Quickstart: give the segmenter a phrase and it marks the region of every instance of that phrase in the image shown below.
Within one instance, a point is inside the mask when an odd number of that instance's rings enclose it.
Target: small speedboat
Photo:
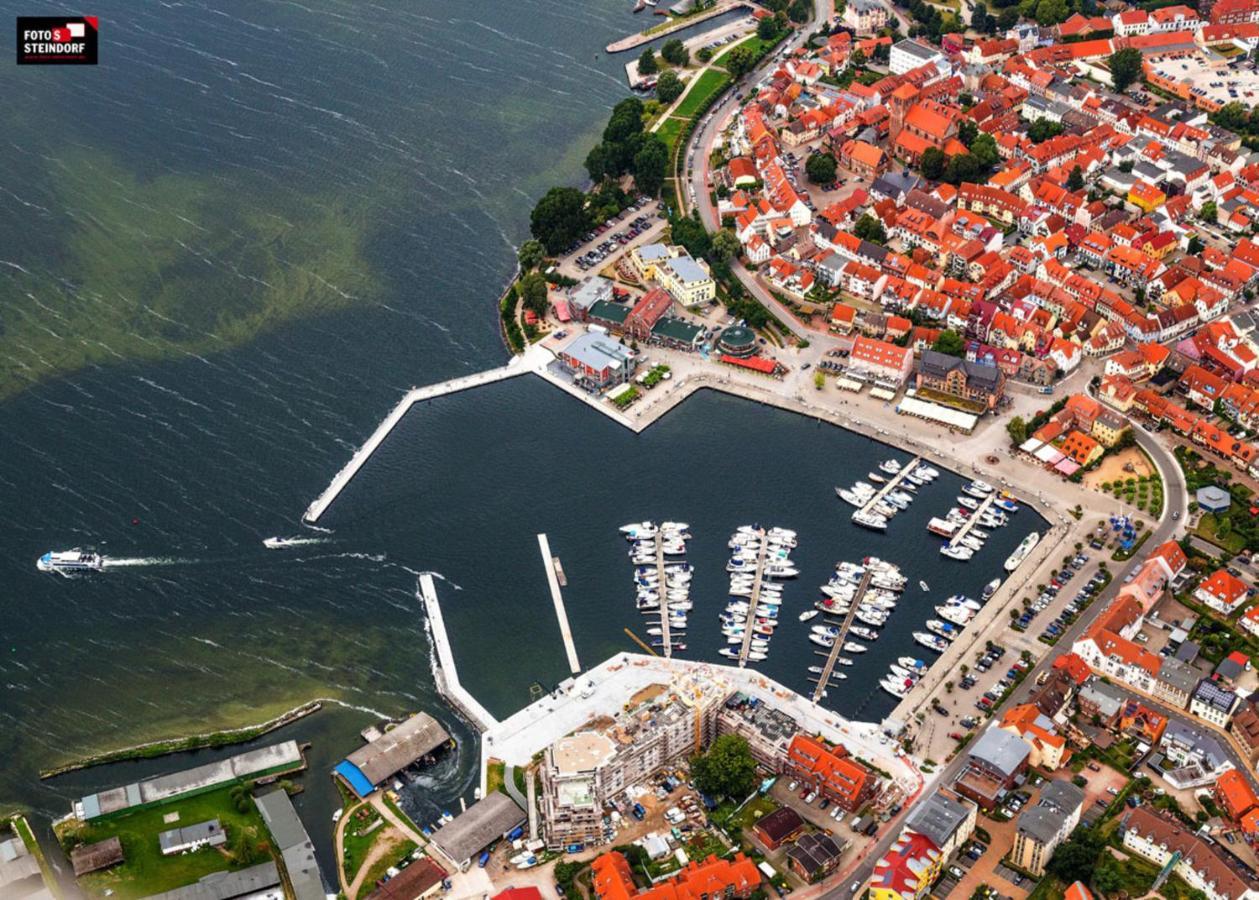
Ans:
[[[872,482],[878,484],[884,484],[888,480],[881,475],[872,472],[867,474],[867,478]]]
[[[809,621],[811,619],[819,615],[819,611],[815,609],[807,610],[801,613],[798,618],[801,622]]]
[[[862,653],[866,652],[868,648],[864,645],[856,642],[846,641],[843,646],[843,651],[854,653]]]
[[[924,580],[920,580],[919,583],[920,589],[925,592],[930,590],[928,583]]]

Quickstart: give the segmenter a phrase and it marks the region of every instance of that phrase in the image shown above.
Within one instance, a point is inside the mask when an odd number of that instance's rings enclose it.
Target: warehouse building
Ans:
[[[398,772],[420,761],[450,741],[450,736],[437,720],[426,713],[421,712],[381,734],[351,754],[334,768],[334,772],[359,798],[365,797]]]
[[[476,802],[433,835],[431,846],[440,851],[454,868],[463,868],[479,853],[492,842],[504,837],[526,821],[525,813],[510,797],[500,792],[493,792],[488,796]]]

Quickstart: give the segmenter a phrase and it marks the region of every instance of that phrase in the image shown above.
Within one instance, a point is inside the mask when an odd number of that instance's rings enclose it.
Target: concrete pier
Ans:
[[[948,542],[948,546],[958,546],[960,542],[975,526],[984,513],[992,506],[998,494],[994,489],[979,505],[966,520],[957,533]]]
[[[575,675],[580,674],[581,670],[565,608],[547,536],[543,533],[538,533],[537,538],[547,575],[548,582],[571,673]]]
[[[667,596],[668,588],[667,575],[665,570],[664,535],[658,530],[655,540],[656,563],[658,583],[658,590],[660,598],[662,644],[663,655],[667,658],[672,658],[672,639],[670,631],[670,613]]]
[[[457,671],[431,573],[424,573],[419,576],[420,593],[426,610],[430,634],[436,653],[433,663],[433,668],[436,685],[440,693],[463,715],[482,732],[497,726],[498,722],[460,683]]]
[[[885,485],[877,491],[873,498],[862,508],[861,512],[869,512],[888,495],[896,489],[900,484],[921,462],[921,457],[916,457],[900,469],[894,476],[890,477]]]
[[[820,702],[827,686],[837,660],[842,650],[850,628],[854,620],[859,607],[867,592],[873,577],[872,572],[867,569],[854,595],[849,611],[840,625],[838,634],[823,666],[823,670],[817,681],[817,685],[812,696],[812,700],[815,704]]]
[[[756,614],[763,582],[765,565],[768,547],[768,532],[763,529],[759,532],[760,542],[757,560],[757,566],[749,602],[749,607],[744,636],[738,660],[738,664],[741,668],[746,666],[756,623]]]
[[[551,354],[536,344],[522,356],[512,358],[507,365],[420,388],[414,388],[405,395],[346,464],[334,477],[327,488],[308,507],[303,516],[303,522],[315,524],[415,403],[490,384],[533,371],[551,359]]]

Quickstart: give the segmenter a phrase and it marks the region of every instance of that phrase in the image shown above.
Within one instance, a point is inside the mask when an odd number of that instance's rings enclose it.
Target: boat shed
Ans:
[[[324,900],[327,895],[321,873],[314,855],[313,844],[286,791],[280,788],[256,798],[256,805],[282,857],[295,900]]]
[[[86,874],[104,869],[125,861],[125,855],[119,837],[115,835],[104,840],[75,847],[71,853],[71,864],[76,878]]]
[[[420,760],[449,741],[450,736],[438,721],[428,714],[421,712],[394,727],[352,753],[334,768],[334,772],[361,798],[371,793],[383,782],[398,772]]]
[[[492,842],[506,835],[526,821],[525,812],[506,794],[496,791],[475,803],[432,836],[432,843],[455,867],[460,868],[470,862],[472,858]]]
[[[74,803],[74,815],[83,821],[161,802],[189,793],[195,793],[248,778],[254,779],[301,770],[305,764],[301,751],[296,741],[291,740],[240,753],[222,760],[183,770],[85,796]]]

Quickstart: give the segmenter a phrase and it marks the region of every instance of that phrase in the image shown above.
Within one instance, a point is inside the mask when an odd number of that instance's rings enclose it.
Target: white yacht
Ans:
[[[64,551],[48,551],[37,559],[37,570],[44,572],[56,571],[64,574],[68,573],[92,571],[100,571],[104,565],[104,558],[99,554],[91,551],[76,549]]]

